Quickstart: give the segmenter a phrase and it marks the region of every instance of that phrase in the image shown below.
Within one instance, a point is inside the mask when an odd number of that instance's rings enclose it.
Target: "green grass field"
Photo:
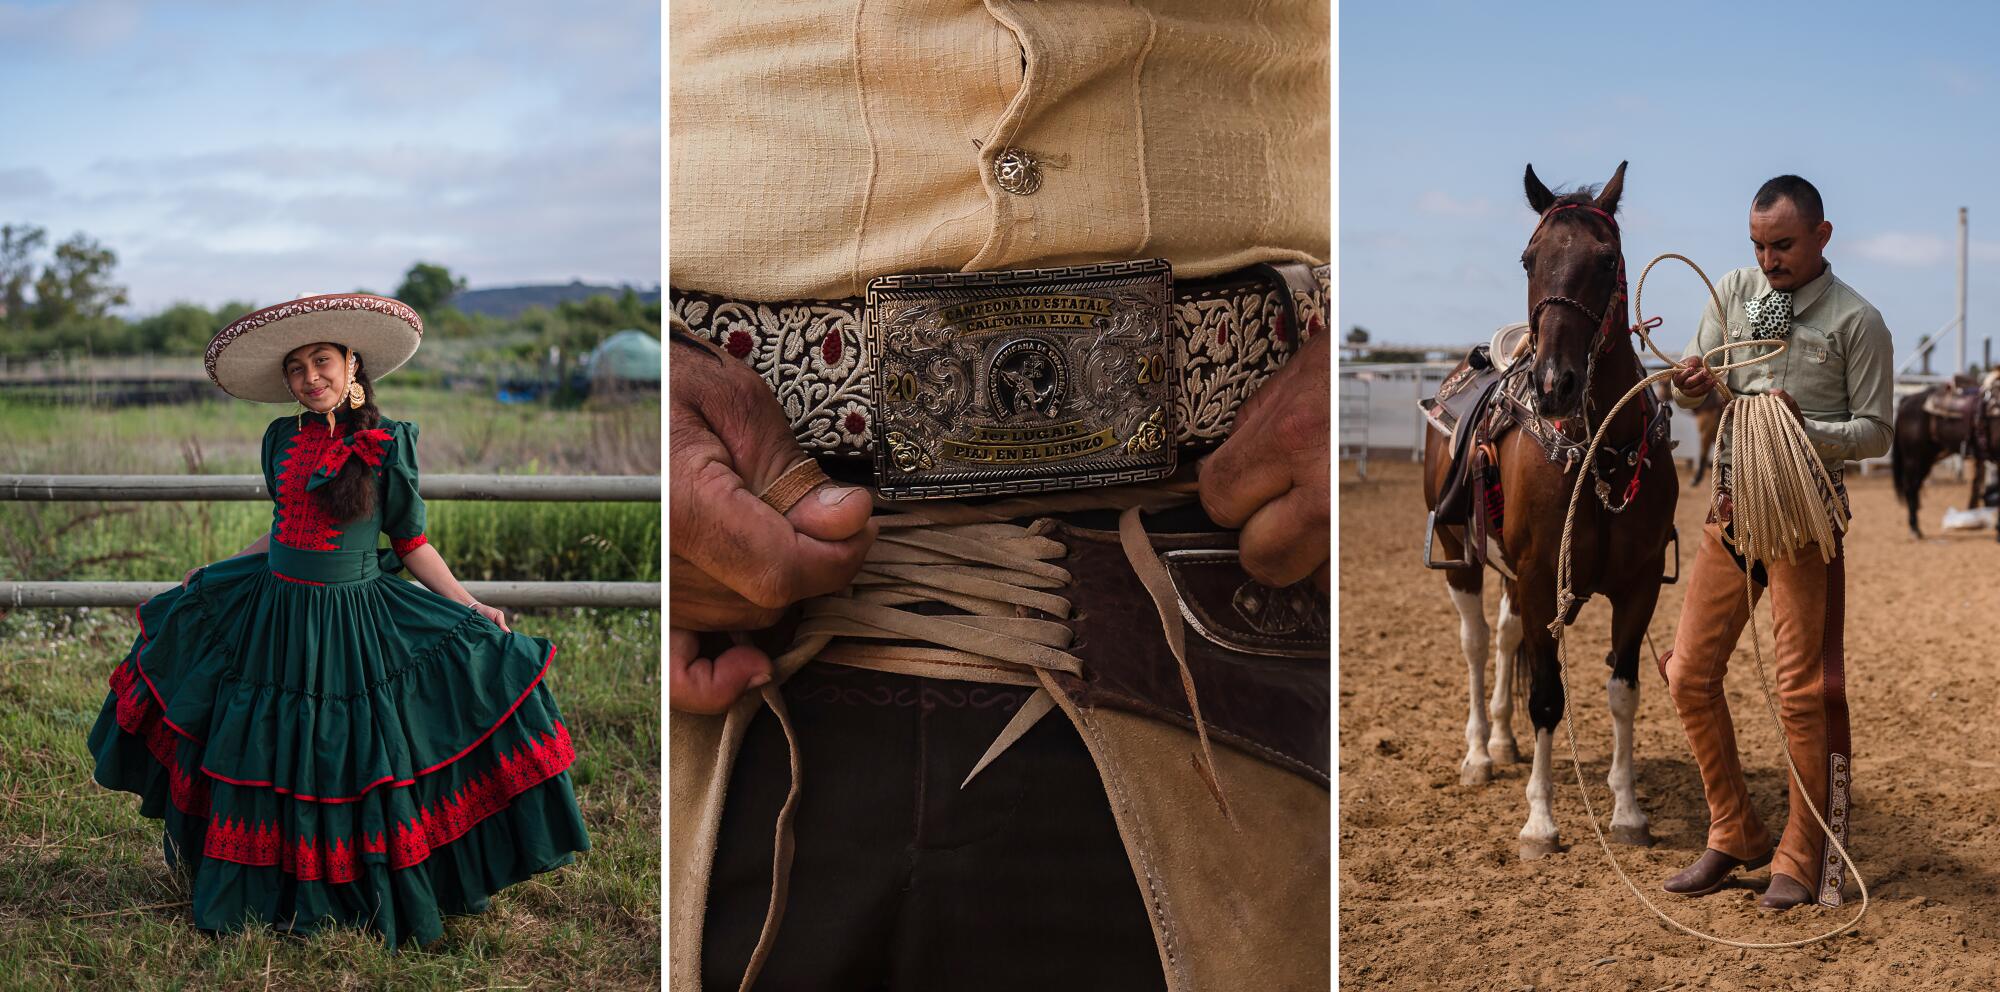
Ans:
[[[561,648],[549,679],[580,752],[572,773],[594,847],[571,867],[506,890],[488,914],[454,920],[439,945],[392,954],[363,932],[345,931],[292,940],[261,931],[211,939],[188,925],[186,894],[162,863],[158,822],[139,817],[135,798],[95,786],[84,740],[107,693],[105,680],[138,633],[129,609],[0,610],[0,989],[654,989],[660,977],[658,610],[549,610],[519,616],[514,628],[549,638]],[[268,503],[41,504],[0,503],[0,579],[178,579],[187,566],[227,556],[269,527]],[[282,409],[235,402],[103,411],[10,404],[0,391],[0,473],[253,473],[263,426]],[[422,425],[420,460],[425,471],[563,474],[649,474],[659,472],[658,404],[607,411],[528,410],[451,394],[384,390],[384,414]],[[657,580],[660,542],[658,505],[433,503],[431,537],[461,578]]]

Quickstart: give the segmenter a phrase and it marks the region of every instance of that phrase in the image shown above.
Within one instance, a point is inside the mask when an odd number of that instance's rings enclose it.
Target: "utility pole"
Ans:
[[[1958,303],[1957,312],[1958,336],[1958,360],[1956,371],[1964,374],[1967,370],[1967,275],[1968,245],[1968,227],[1967,208],[1961,206],[1959,213]]]

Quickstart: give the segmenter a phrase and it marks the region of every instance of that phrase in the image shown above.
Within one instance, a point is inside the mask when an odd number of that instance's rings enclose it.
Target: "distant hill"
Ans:
[[[561,302],[587,299],[598,294],[619,298],[628,287],[585,284],[579,280],[565,285],[522,286],[467,290],[452,297],[446,304],[466,313],[510,319],[535,306],[552,309]],[[632,287],[642,301],[650,302],[660,300],[660,290]]]

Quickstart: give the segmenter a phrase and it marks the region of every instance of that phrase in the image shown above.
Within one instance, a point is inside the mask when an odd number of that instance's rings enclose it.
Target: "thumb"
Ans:
[[[828,483],[809,493],[785,513],[786,518],[799,533],[822,541],[837,542],[846,540],[860,533],[867,525],[872,512],[872,501],[865,489]]]

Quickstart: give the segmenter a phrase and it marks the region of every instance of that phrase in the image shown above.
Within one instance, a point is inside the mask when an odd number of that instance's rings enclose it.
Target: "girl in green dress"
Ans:
[[[234,557],[189,571],[184,583],[138,607],[139,637],[109,678],[111,691],[89,740],[99,784],[139,795],[142,815],[164,819],[166,859],[191,882],[194,923],[221,933],[259,922],[302,934],[333,923],[367,927],[391,944],[437,939],[446,914],[482,912],[493,892],[561,865],[589,847],[567,770],[574,758],[572,737],[544,681],[556,651],[548,641],[510,632],[500,611],[474,601],[425,537],[425,508],[418,491],[417,425],[381,418],[370,382],[408,361],[421,339],[421,319],[400,301],[348,293],[304,298],[250,314],[225,327],[208,347],[207,372],[227,393],[254,401],[302,404],[300,413],[273,421],[263,435],[261,467],[275,505],[271,530]],[[393,577],[406,569],[421,585]]]

